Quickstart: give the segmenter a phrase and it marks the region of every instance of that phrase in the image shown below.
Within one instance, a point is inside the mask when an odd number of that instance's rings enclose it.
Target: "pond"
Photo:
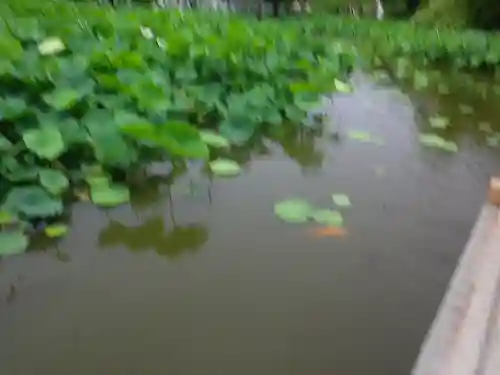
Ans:
[[[56,246],[40,239],[30,253],[1,261],[0,271],[0,373],[12,375],[198,374],[277,375],[400,375],[409,373],[484,199],[489,177],[497,171],[500,150],[487,145],[487,120],[493,128],[500,113],[495,86],[475,77],[433,72],[428,87],[417,91],[402,81],[402,91],[391,84],[360,73],[353,77],[355,92],[324,101],[331,120],[322,134],[280,134],[257,143],[252,150],[240,150],[234,157],[246,166],[240,177],[209,180],[195,165],[187,174],[173,172],[169,166],[157,166],[158,174],[146,187],[135,192],[131,205],[103,211],[85,202],[74,204],[71,215],[71,232]],[[291,224],[280,221],[274,214],[274,203],[290,198],[302,198],[320,207],[332,208],[332,193],[348,194],[353,205],[342,209],[347,235],[341,238],[315,235],[315,224]],[[440,131],[458,144],[458,153],[425,147],[419,143],[419,132],[430,130],[427,118],[438,114],[452,120],[449,129]],[[368,132],[383,142],[363,142],[360,132]],[[431,82],[446,82],[448,91]]]

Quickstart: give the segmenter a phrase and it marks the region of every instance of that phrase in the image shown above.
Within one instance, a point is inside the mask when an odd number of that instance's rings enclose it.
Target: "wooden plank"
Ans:
[[[490,375],[499,373],[500,320],[498,318],[499,305],[500,255],[500,227],[498,223],[498,207],[488,204],[483,207],[448,287],[446,294],[439,308],[438,313],[427,335],[412,373],[414,375]]]

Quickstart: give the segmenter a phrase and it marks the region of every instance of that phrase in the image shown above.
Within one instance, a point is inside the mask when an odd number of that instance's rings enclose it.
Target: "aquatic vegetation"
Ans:
[[[339,207],[349,207],[351,206],[351,202],[349,196],[344,194],[332,194],[332,199],[335,205]]]
[[[383,141],[378,137],[374,136],[369,133],[364,131],[355,130],[351,130],[347,132],[347,134],[348,138],[361,142],[379,144],[377,145],[382,145]]]
[[[458,152],[458,147],[455,142],[447,140],[435,134],[427,133],[423,133],[425,134],[420,134],[419,139],[420,143],[426,147],[435,148],[450,152]]]
[[[470,115],[474,113],[474,108],[466,104],[459,104],[459,109],[462,114],[466,115]]]
[[[313,207],[306,201],[299,199],[288,199],[275,204],[274,210],[276,215],[281,219],[286,222],[295,223],[304,223],[308,221],[314,211]]]
[[[57,224],[48,225],[48,226],[44,228],[44,233],[48,236],[46,237],[54,238],[61,237],[67,234],[68,229],[67,225],[59,223],[60,224],[56,223]]]
[[[21,231],[4,231],[0,233],[0,243],[3,245],[0,249],[0,256],[14,255],[19,254],[24,252],[28,245],[29,241],[28,236]]]
[[[483,132],[489,133],[492,132],[492,128],[490,123],[488,122],[480,122],[478,125],[478,129]]]
[[[297,24],[282,25],[276,22],[261,22],[243,17],[203,13],[157,12],[147,9],[124,9],[116,11],[107,7],[79,6],[68,2],[44,1],[40,4],[22,0],[0,3],[0,212],[16,216],[16,223],[0,232],[9,238],[15,251],[25,243],[21,234],[35,221],[51,223],[59,220],[68,202],[83,197],[104,208],[129,202],[130,197],[127,178],[130,172],[154,161],[169,160],[180,164],[193,159],[205,161],[215,175],[236,175],[240,170],[239,165],[229,160],[211,160],[218,157],[217,150],[243,144],[272,127],[299,127],[307,124],[307,111],[316,106],[322,94],[333,91],[349,92],[350,87],[345,80],[355,61],[354,51],[315,37]],[[66,232],[49,227],[44,232],[50,237],[58,237]]]
[[[233,176],[239,174],[241,171],[241,167],[235,162],[231,160],[225,159],[217,159],[209,162],[210,170],[217,176]]]
[[[321,36],[331,35],[338,39],[348,40],[357,47],[364,57],[378,65],[393,66],[398,57],[423,66],[441,64],[462,69],[495,68],[500,65],[500,41],[494,33],[483,32],[475,30],[458,30],[431,28],[408,22],[370,20],[366,19],[357,20],[351,17],[336,17],[313,16],[303,27],[309,32],[314,32]],[[414,77],[416,85],[425,84],[426,79],[422,76],[418,75]]]
[[[431,126],[432,127],[436,129],[443,129],[447,128],[450,124],[450,122],[448,118],[440,116],[434,116],[429,118],[429,122]]]
[[[275,204],[274,210],[277,217],[286,222],[293,223],[305,223],[311,220],[323,225],[339,228],[343,227],[344,222],[342,214],[339,211],[326,208],[316,208],[306,201],[302,199],[288,199]],[[351,204],[349,197],[343,194],[333,194],[332,198],[335,204],[339,207],[349,207]]]
[[[500,147],[500,134],[498,133],[494,133],[486,138],[486,142],[489,147],[497,148]]]
[[[128,202],[130,198],[130,194],[129,189],[125,186],[117,184],[99,183],[95,183],[90,186],[90,197],[92,201],[97,205],[107,207],[111,207],[119,205]]]
[[[228,139],[220,135],[213,131],[205,130],[203,130],[199,132],[202,141],[209,146],[216,148],[228,148],[230,147],[230,143]]]
[[[407,23],[359,21],[350,18],[313,16],[306,19],[268,20],[259,22],[248,17],[201,12],[153,11],[143,8],[113,10],[109,8],[55,1],[15,0],[0,5],[0,211],[17,219],[0,233],[25,233],[36,220],[51,225],[60,221],[68,204],[75,199],[88,199],[98,206],[107,208],[130,202],[128,174],[154,162],[185,163],[192,160],[202,161],[215,176],[234,176],[241,172],[240,165],[223,155],[267,133],[277,133],[283,128],[315,128],[318,122],[311,120],[310,112],[316,109],[323,94],[328,92],[351,93],[353,88],[346,78],[357,62],[389,70],[397,77],[408,79],[416,89],[427,88],[432,82],[424,67],[440,64],[467,69],[485,68],[494,69],[500,64],[500,42],[489,34],[473,31],[430,30]],[[281,205],[275,213],[286,221],[306,221],[312,219],[330,224],[339,222],[339,215],[325,209],[305,215],[305,207]],[[458,145],[435,134],[421,134],[420,142],[425,146],[457,153]],[[353,140],[381,145],[383,140],[364,131],[350,129],[346,136]],[[428,119],[432,128],[441,129],[449,127],[449,120],[436,117]],[[351,205],[348,196],[338,196],[332,200],[341,208]],[[473,114],[474,108],[462,104],[459,108],[462,114]],[[66,231],[44,231],[50,238]],[[438,90],[446,94],[450,89],[440,82]]]
[[[343,218],[340,212],[338,211],[326,209],[320,209],[315,211],[311,215],[312,219],[316,222],[320,224],[338,227],[343,227]]]

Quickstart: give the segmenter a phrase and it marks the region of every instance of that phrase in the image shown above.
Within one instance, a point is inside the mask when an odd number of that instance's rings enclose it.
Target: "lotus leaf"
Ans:
[[[90,191],[90,197],[93,202],[97,205],[105,207],[112,207],[120,205],[129,202],[130,198],[130,194],[129,190],[126,186],[118,185],[92,184]]]
[[[23,232],[19,231],[4,231],[0,233],[0,257],[20,254],[26,251],[29,241],[27,236]]]
[[[304,223],[309,219],[313,212],[313,208],[306,201],[298,199],[288,199],[275,204],[274,211],[277,216],[284,221],[292,223]]]
[[[343,218],[340,212],[332,210],[325,209],[321,209],[313,212],[311,216],[313,220],[320,224],[332,226],[339,227],[343,226]]]
[[[209,163],[210,169],[215,175],[220,176],[233,176],[239,174],[241,171],[241,167],[235,162],[231,160],[227,159],[217,159]]]
[[[55,216],[61,214],[63,210],[62,201],[58,198],[52,197],[42,187],[36,186],[24,186],[11,189],[4,202],[4,208],[10,212],[18,213],[27,217],[28,218],[35,218],[40,217],[42,218]]]
[[[35,153],[40,157],[50,160],[56,159],[64,150],[64,144],[61,133],[56,127],[50,126],[46,126],[39,128],[26,130],[23,134],[23,139],[28,149]]]

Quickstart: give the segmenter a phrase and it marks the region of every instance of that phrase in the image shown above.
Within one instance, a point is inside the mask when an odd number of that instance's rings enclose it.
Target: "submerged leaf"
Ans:
[[[363,131],[352,130],[347,133],[347,134],[350,139],[362,142],[370,143],[374,143],[379,145],[383,145],[383,141],[379,138],[375,137],[368,133]]]
[[[347,195],[343,194],[332,194],[332,197],[334,204],[340,207],[347,207],[351,206],[350,198]]]
[[[302,223],[307,221],[312,214],[313,210],[309,203],[303,200],[297,199],[289,199],[275,204],[274,211],[277,216],[284,221],[292,223]]]
[[[490,123],[486,122],[480,122],[478,126],[479,130],[487,133],[492,132],[492,128]]]
[[[20,254],[26,251],[28,244],[28,238],[23,232],[19,231],[7,231],[3,232],[0,232],[0,257],[5,256]]]
[[[427,147],[438,148],[446,151],[453,152],[458,152],[458,146],[452,141],[448,141],[437,135],[433,134],[425,133],[427,134],[420,134],[419,139],[421,144]]]
[[[445,84],[441,83],[438,86],[438,90],[439,94],[444,95],[446,95],[450,93],[450,90]]]
[[[500,134],[496,133],[492,135],[488,137],[487,136],[486,142],[488,146],[496,148],[500,146]]]
[[[227,159],[217,159],[209,163],[210,168],[212,172],[216,175],[221,176],[233,176],[239,174],[241,171],[241,167],[235,162],[231,160]]]
[[[431,127],[438,129],[445,129],[449,124],[449,119],[445,117],[439,116],[433,116],[435,117],[430,117],[429,120]]]
[[[321,210],[313,211],[312,216],[313,220],[320,224],[328,225],[338,227],[343,227],[343,218],[340,212],[332,210],[324,209],[319,209]]]
[[[465,115],[469,115],[474,113],[474,108],[468,105],[464,104],[460,104],[459,107],[460,112]]]
[[[386,175],[386,171],[385,168],[381,167],[376,167],[375,169],[375,173],[377,177],[382,177]]]

